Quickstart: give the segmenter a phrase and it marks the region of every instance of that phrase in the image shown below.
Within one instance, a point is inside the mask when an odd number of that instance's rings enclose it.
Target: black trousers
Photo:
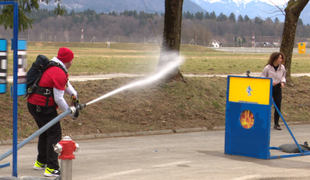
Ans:
[[[61,135],[62,137],[60,122],[58,122],[52,126],[47,130],[40,135],[37,148],[38,150],[37,160],[41,163],[47,164],[47,168],[48,167],[52,169],[59,169],[58,155],[54,150],[54,145],[56,145],[61,139]],[[27,105],[29,111],[35,120],[39,128],[43,127],[46,124],[56,117],[58,116],[57,109],[53,106],[49,106],[47,107],[34,105],[28,102]]]
[[[281,112],[281,108],[282,96],[282,87],[281,89],[280,85],[277,85],[273,86],[273,91],[272,93],[273,99],[280,112]],[[275,125],[279,125],[279,118],[280,116],[278,112],[277,112],[275,108],[273,109],[275,109],[274,114],[274,123]]]

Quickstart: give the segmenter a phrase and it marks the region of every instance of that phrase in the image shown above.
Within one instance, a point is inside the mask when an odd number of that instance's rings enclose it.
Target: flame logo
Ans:
[[[241,113],[240,122],[242,127],[246,129],[250,129],[254,124],[254,117],[253,113],[249,110],[246,110]]]

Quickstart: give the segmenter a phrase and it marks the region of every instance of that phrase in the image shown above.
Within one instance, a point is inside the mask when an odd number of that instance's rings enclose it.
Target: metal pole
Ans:
[[[13,1],[14,11],[14,16],[13,35],[13,42],[12,40],[13,46],[13,94],[13,166],[12,175],[16,177],[18,176],[17,171],[17,155],[18,131],[17,133],[18,127],[18,99],[17,95],[18,75],[18,1],[14,2]]]
[[[61,180],[72,180],[72,160],[66,159],[65,160],[61,160]]]
[[[42,127],[37,131],[30,136],[19,144],[18,143],[17,149],[19,149],[21,148],[35,138],[40,135],[44,132],[49,128],[58,122],[59,120],[68,115],[72,112],[71,111],[69,108],[68,110],[64,112],[58,116],[56,117],[48,123]],[[12,154],[12,149],[8,151],[7,152],[0,156],[0,161]]]
[[[282,119],[290,134],[299,150],[302,155],[304,155],[304,152],[301,148],[294,136],[286,122],[283,117],[280,111],[276,105],[273,99],[271,98],[272,103],[274,106],[276,110]]]

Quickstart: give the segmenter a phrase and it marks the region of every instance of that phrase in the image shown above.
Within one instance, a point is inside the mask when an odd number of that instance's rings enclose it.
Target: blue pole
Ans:
[[[310,153],[308,152],[306,152],[304,153],[290,154],[286,155],[272,156],[269,157],[269,159],[278,159],[282,158],[295,157],[299,156],[310,155]]]
[[[2,1],[1,0],[0,5],[14,5],[15,2],[13,1]]]
[[[299,150],[302,155],[304,155],[304,152],[301,148],[294,136],[286,122],[283,117],[281,113],[275,103],[273,99],[271,97],[271,100],[276,110],[279,114],[288,130],[293,139]]]
[[[59,120],[68,115],[72,112],[71,111],[69,108],[68,110],[64,112],[58,116],[56,117],[48,123],[42,127],[37,131],[30,136],[19,144],[18,143],[17,149],[19,149],[21,148],[32,140],[40,135],[48,129],[59,121]],[[12,149],[8,151],[0,156],[0,161],[12,154]]]
[[[18,176],[17,171],[17,155],[18,131],[17,133],[18,127],[18,98],[17,94],[18,76],[18,28],[18,1],[17,1],[13,3],[14,7],[14,11],[13,40],[13,66],[13,166],[12,175],[16,177]]]

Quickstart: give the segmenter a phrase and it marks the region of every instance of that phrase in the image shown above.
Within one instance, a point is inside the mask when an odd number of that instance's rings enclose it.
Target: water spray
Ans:
[[[79,108],[84,108],[84,107],[89,105],[106,98],[125,90],[135,87],[140,86],[146,85],[154,82],[164,77],[170,72],[176,68],[180,65],[181,65],[184,60],[184,58],[178,54],[176,53],[168,53],[170,54],[165,54],[161,57],[164,57],[164,60],[168,61],[157,73],[145,79],[132,83],[117,89],[108,93],[104,95],[85,104],[81,104],[80,106],[82,106]]]

